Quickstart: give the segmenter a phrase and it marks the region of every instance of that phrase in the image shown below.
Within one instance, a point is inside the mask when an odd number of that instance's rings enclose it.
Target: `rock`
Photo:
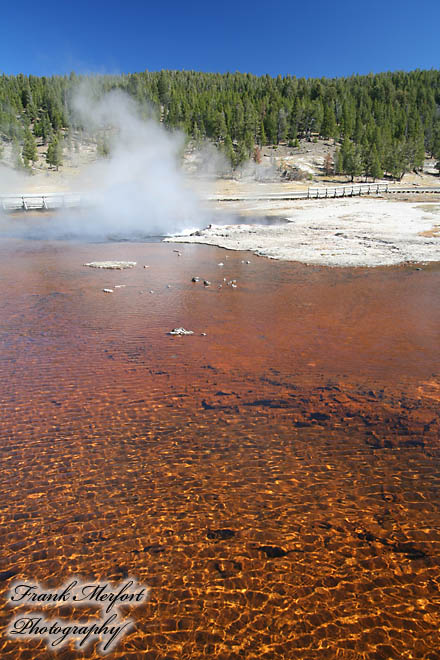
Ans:
[[[213,540],[226,540],[234,537],[236,533],[230,529],[218,529],[216,530],[208,530],[206,535],[208,539]]]
[[[176,249],[174,249],[173,252],[180,254],[180,250]]]
[[[114,292],[113,289],[108,288],[104,288],[102,291],[106,293],[112,293]]]
[[[251,264],[251,261],[247,260],[246,263],[247,264]]]
[[[192,278],[192,282],[198,282],[200,281],[200,277],[195,276]]]
[[[186,328],[180,327],[174,329],[168,333],[169,335],[178,336],[188,335],[192,335],[195,333],[192,331],[184,329]]]
[[[202,336],[207,336],[207,333],[203,332],[199,334]]]
[[[149,265],[144,265],[143,268],[146,269],[150,267]]]
[[[218,266],[224,266],[224,264],[225,263],[222,262],[218,263]]]
[[[170,284],[168,284],[167,287],[168,289],[172,288]]]
[[[285,557],[288,553],[288,551],[284,550],[284,549],[277,546],[261,546],[257,549],[266,554],[267,558],[271,559]]]
[[[124,288],[126,287],[125,283],[124,285],[115,285],[114,287],[115,289],[120,288]]]
[[[204,286],[206,286],[206,287],[211,285],[211,282],[207,280],[204,280]]]
[[[150,290],[149,293],[152,294],[154,293],[154,290]]]
[[[118,270],[134,268],[137,262],[119,261],[104,261],[100,262],[90,262],[83,265],[94,268],[111,269],[118,269]]]

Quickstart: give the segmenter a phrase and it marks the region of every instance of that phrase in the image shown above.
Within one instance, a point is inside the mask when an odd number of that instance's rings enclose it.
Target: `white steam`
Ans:
[[[201,226],[205,222],[195,194],[187,186],[179,165],[180,155],[185,141],[182,135],[169,132],[156,121],[141,119],[132,100],[121,91],[112,91],[97,101],[92,101],[86,90],[82,89],[75,98],[74,109],[78,114],[83,125],[93,134],[105,130],[109,141],[110,153],[108,157],[100,160],[88,167],[76,184],[89,194],[93,205],[93,211],[82,218],[83,232],[92,234],[149,235],[162,235],[182,231]]]

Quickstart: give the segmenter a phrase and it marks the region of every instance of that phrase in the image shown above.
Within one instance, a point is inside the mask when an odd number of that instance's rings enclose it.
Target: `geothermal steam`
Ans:
[[[203,216],[194,194],[187,188],[179,166],[179,155],[183,146],[183,135],[168,132],[157,121],[141,119],[132,100],[120,91],[112,91],[96,102],[91,101],[89,95],[83,90],[75,99],[74,108],[82,122],[92,133],[105,129],[110,137],[110,157],[97,162],[88,168],[78,184],[90,195],[94,210],[83,219],[83,232],[91,234],[116,234],[126,237],[132,235],[161,235],[183,231],[203,224]]]

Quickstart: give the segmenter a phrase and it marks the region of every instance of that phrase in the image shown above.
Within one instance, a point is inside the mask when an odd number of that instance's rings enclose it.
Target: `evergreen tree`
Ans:
[[[360,147],[348,141],[344,141],[342,149],[343,165],[343,171],[351,177],[351,181],[353,182],[355,177],[360,176],[363,170],[362,156]]]
[[[333,110],[330,106],[326,104],[324,108],[324,115],[322,125],[320,130],[321,134],[324,138],[328,138],[335,137],[337,132],[337,127],[335,115]]]
[[[382,170],[379,158],[375,144],[373,144],[371,150],[370,158],[368,165],[368,175],[375,180],[383,177],[383,170]]]
[[[62,164],[62,148],[59,137],[55,136],[50,143],[47,150],[46,159],[48,165],[55,167],[57,171]]]
[[[26,167],[28,167],[30,162],[35,163],[38,159],[38,155],[36,141],[29,128],[27,128],[25,132],[24,142],[22,150],[22,155],[23,161]]]
[[[227,135],[222,146],[222,150],[225,155],[227,160],[231,165],[235,165],[235,156],[232,141],[229,135]]]
[[[335,173],[338,174],[342,174],[344,173],[343,154],[341,149],[339,149],[335,154],[334,163],[335,161]]]

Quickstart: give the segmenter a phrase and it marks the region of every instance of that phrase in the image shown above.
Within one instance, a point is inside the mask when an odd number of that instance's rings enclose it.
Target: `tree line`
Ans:
[[[285,144],[298,147],[299,140],[320,137],[334,140],[338,145],[334,165],[335,173],[345,173],[353,177],[363,174],[377,179],[385,173],[399,180],[407,170],[421,170],[426,152],[440,161],[440,70],[401,71],[340,78],[310,78],[257,76],[240,73],[225,74],[162,70],[158,72],[143,72],[130,74],[87,77],[77,75],[46,77],[0,75],[0,136],[13,144],[14,153],[24,166],[36,160],[36,140],[47,147],[48,164],[58,167],[62,159],[61,149],[63,137],[69,139],[70,132],[83,129],[72,109],[72,99],[79,83],[87,79],[96,97],[114,89],[121,89],[132,97],[145,117],[153,115],[171,129],[180,129],[196,142],[208,139],[215,143],[235,167],[254,155],[257,146]]]

